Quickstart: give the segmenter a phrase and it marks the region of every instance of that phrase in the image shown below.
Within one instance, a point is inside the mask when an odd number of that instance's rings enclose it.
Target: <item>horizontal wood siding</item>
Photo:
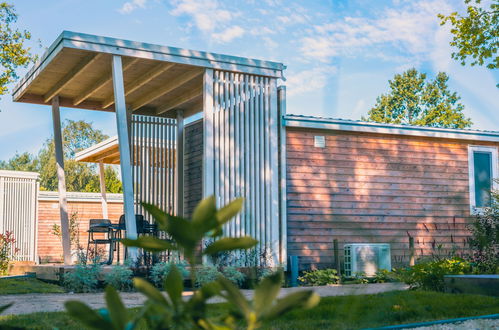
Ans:
[[[414,237],[417,257],[436,253],[440,244],[440,253],[446,253],[456,248],[461,252],[466,252],[468,232],[465,225],[471,220],[469,206],[468,145],[484,144],[467,141],[320,130],[287,128],[287,175],[288,255],[299,255],[301,269],[331,267],[333,260],[333,239],[339,239],[341,252],[345,243],[391,243],[392,262],[395,266],[408,263],[408,235]],[[325,136],[326,148],[314,148],[315,135]]]

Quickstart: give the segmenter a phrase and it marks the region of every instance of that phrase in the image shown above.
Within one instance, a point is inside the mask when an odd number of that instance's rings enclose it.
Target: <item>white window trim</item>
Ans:
[[[477,214],[483,212],[484,208],[483,207],[477,208],[475,204],[475,183],[474,178],[475,174],[474,163],[474,152],[486,152],[491,153],[492,169],[492,180],[499,179],[499,170],[498,151],[497,147],[488,146],[484,146],[468,145],[468,158],[469,180],[469,187],[470,209],[470,214]],[[499,185],[495,180],[492,184],[492,189],[496,190],[499,189]]]

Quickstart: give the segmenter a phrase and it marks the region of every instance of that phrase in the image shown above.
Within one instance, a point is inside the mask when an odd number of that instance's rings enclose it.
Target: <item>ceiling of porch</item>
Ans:
[[[113,55],[120,55],[122,59],[125,93],[127,106],[131,108],[133,113],[176,117],[176,110],[182,110],[186,116],[202,111],[203,93],[203,73],[207,67],[272,76],[282,76],[283,65],[278,63],[262,61],[155,45],[64,31],[35,66],[14,89],[13,97],[14,101],[50,105],[53,97],[59,95],[60,106],[109,111],[114,111],[114,99],[111,62]]]

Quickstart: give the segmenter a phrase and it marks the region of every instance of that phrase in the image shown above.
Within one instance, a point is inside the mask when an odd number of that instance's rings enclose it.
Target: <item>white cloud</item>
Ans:
[[[301,40],[301,51],[305,56],[328,63],[332,56],[358,56],[375,57],[387,60],[399,60],[403,57],[419,58],[427,55],[435,46],[432,37],[439,26],[436,14],[451,11],[446,0],[427,0],[421,1],[402,2],[398,8],[389,8],[379,15],[371,15],[377,18],[347,16],[335,22],[314,26],[310,33]]]
[[[124,14],[128,14],[139,8],[145,8],[145,7],[147,0],[133,0],[123,4],[123,5],[119,10],[120,13]]]
[[[239,26],[233,26],[226,29],[219,33],[214,33],[213,32],[212,37],[215,42],[222,43],[226,43],[244,35],[245,31],[244,29]]]
[[[334,66],[321,66],[295,73],[288,73],[287,76],[287,82],[286,82],[288,93],[291,96],[319,90],[323,88],[326,84],[329,76],[334,75],[337,71]]]

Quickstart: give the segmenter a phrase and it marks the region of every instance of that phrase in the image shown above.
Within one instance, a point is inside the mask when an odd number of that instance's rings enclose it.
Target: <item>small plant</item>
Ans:
[[[246,276],[241,272],[237,270],[237,268],[230,266],[226,267],[223,267],[221,271],[224,277],[239,287],[241,287],[244,283],[246,279]]]
[[[394,275],[389,271],[385,269],[381,269],[376,272],[374,277],[372,278],[372,282],[377,283],[384,283],[397,281]]]
[[[16,241],[12,232],[7,230],[5,234],[0,234],[0,275],[6,275],[8,271],[9,265],[11,261],[11,254],[12,252],[16,253],[20,250],[14,247]]]
[[[152,267],[150,277],[151,281],[158,287],[162,287],[165,279],[168,275],[174,264],[184,278],[189,276],[189,272],[187,269],[188,265],[185,261],[181,261],[177,263],[169,262],[163,262],[157,263]]]
[[[63,275],[62,283],[65,289],[70,292],[80,293],[84,293],[93,292],[97,290],[99,282],[99,275],[101,271],[101,267],[97,261],[89,265],[83,264],[77,264],[73,272],[68,272]]]
[[[305,271],[303,275],[298,278],[299,281],[305,285],[310,286],[321,286],[326,285],[337,284],[340,282],[340,278],[336,269],[322,269],[324,270]]]
[[[206,284],[217,280],[217,278],[223,274],[219,271],[218,271],[217,267],[209,265],[205,265],[207,266],[198,266],[195,273],[196,275],[195,287],[201,287]]]
[[[132,269],[127,265],[115,265],[111,268],[110,272],[105,275],[104,280],[105,284],[111,286],[120,291],[130,291],[133,287],[132,279],[133,275]]]
[[[417,264],[412,267],[405,269],[400,269],[396,272],[401,280],[409,285],[413,289],[419,288],[423,290],[440,291],[444,291],[444,275],[460,275],[470,273],[472,268],[470,263],[460,258],[455,257],[453,258],[431,261],[424,261]]]
[[[499,192],[493,191],[491,197],[491,203],[490,207],[485,208],[482,213],[478,213],[474,222],[468,228],[472,235],[469,241],[470,246],[472,250],[472,254],[469,259],[473,266],[476,273],[482,273],[495,274],[499,269]]]
[[[70,242],[72,247],[78,247],[80,244],[79,237],[79,233],[78,212],[74,212],[70,214],[69,222],[69,226]],[[51,234],[57,237],[62,241],[62,236],[61,229],[60,225],[56,224],[53,224],[51,232]]]

